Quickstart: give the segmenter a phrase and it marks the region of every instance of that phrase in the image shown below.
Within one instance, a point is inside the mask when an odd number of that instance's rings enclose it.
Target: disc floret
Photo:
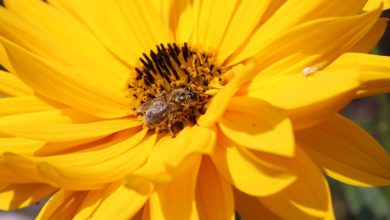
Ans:
[[[165,45],[161,44],[157,46],[157,51],[151,50],[148,56],[145,52],[140,59],[140,65],[134,68],[134,74],[129,80],[128,84],[129,96],[131,100],[131,108],[134,113],[142,116],[145,126],[152,130],[161,131],[168,130],[173,136],[185,126],[195,124],[198,117],[206,112],[207,104],[212,97],[208,91],[216,88],[220,88],[224,83],[221,76],[224,71],[223,67],[217,64],[216,55],[212,52],[205,52],[197,48],[193,48],[186,43],[180,46],[174,43]]]

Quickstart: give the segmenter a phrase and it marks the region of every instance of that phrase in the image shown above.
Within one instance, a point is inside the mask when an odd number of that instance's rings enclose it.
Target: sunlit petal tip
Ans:
[[[362,97],[384,93],[389,92],[390,90],[390,73],[389,75],[390,58],[386,56],[382,56],[370,54],[350,53],[346,53],[341,56],[332,63],[329,67],[329,69],[345,68],[347,66],[354,66],[360,70],[356,74],[359,84],[359,88],[355,96],[358,97]]]
[[[374,26],[367,32],[365,36],[361,39],[351,48],[350,52],[369,53],[374,49],[384,34],[386,30],[387,26],[387,22],[389,22],[390,18],[381,17],[381,18],[377,20]]]

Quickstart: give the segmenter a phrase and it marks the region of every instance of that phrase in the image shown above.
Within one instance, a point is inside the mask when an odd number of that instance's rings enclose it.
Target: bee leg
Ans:
[[[172,138],[175,138],[176,135],[172,126],[170,125],[168,125],[168,129],[170,133]]]
[[[168,129],[171,135],[172,138],[173,136],[173,139],[176,135],[174,130],[174,126],[173,126],[175,121],[175,117],[174,116],[170,116],[168,122]]]
[[[158,136],[160,132],[160,128],[156,127],[158,128],[155,128],[155,132]]]

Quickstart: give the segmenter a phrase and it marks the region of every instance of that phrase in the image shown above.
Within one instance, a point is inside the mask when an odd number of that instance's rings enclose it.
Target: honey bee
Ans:
[[[183,87],[181,88],[176,88],[172,89],[166,93],[161,94],[150,100],[142,104],[138,107],[137,111],[143,115],[143,121],[145,125],[151,129],[157,129],[162,130],[166,129],[170,132],[173,137],[175,136],[175,126],[179,126],[183,127],[185,123],[189,122],[196,123],[194,114],[196,106],[199,104],[199,93],[193,89],[188,87]]]

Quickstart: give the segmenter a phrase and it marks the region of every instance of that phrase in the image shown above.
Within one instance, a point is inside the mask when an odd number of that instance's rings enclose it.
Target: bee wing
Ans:
[[[139,112],[144,112],[148,111],[152,106],[153,108],[154,103],[160,102],[161,103],[166,103],[167,101],[165,95],[160,95],[140,105],[137,110]]]

